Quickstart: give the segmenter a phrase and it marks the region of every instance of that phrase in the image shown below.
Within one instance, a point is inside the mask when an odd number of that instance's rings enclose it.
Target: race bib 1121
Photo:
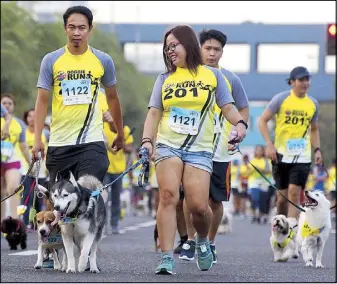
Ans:
[[[62,93],[63,99],[63,104],[66,105],[89,104],[90,104],[92,96],[91,95],[91,80],[89,79],[80,79],[78,80],[65,80],[61,82]]]
[[[200,123],[200,112],[198,111],[191,110],[180,108],[175,107],[171,107],[170,110],[169,125],[172,130],[180,134],[184,134],[195,135],[197,134],[199,130],[198,130]]]

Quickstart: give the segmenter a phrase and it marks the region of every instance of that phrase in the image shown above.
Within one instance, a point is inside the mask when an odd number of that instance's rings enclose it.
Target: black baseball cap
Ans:
[[[296,67],[290,72],[290,75],[287,81],[290,86],[290,80],[294,80],[299,79],[306,77],[311,77],[311,76],[309,72],[305,67],[300,66]]]

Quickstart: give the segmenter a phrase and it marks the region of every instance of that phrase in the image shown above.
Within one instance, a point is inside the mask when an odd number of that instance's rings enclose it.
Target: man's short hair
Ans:
[[[93,19],[93,15],[91,10],[88,8],[84,6],[74,6],[67,9],[63,16],[64,24],[64,26],[66,26],[68,18],[73,14],[81,14],[85,16],[87,18],[89,26],[90,28],[92,25]]]
[[[223,48],[226,44],[227,40],[227,36],[225,34],[218,30],[212,29],[208,30],[202,30],[199,35],[199,41],[201,46],[208,40],[212,39],[216,39],[217,40],[221,43],[222,47]]]

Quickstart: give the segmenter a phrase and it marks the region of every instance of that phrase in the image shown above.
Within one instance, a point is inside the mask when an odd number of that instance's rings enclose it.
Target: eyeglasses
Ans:
[[[175,51],[176,47],[181,43],[172,43],[169,45],[165,46],[164,51],[166,53],[168,53],[170,50],[171,52]]]

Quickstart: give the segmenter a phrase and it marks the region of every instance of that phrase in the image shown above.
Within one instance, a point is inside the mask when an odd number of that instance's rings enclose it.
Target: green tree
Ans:
[[[37,23],[27,11],[17,6],[15,1],[7,3],[1,2],[1,92],[11,92],[15,97],[17,102],[16,107],[16,115],[21,117],[24,110],[34,106],[37,92],[36,87],[41,61],[46,54],[55,50],[65,45],[67,41],[61,16],[59,22],[53,23]],[[148,77],[138,72],[132,64],[126,61],[118,41],[113,34],[108,34],[94,28],[89,44],[92,46],[105,52],[111,56],[115,64],[118,88],[123,110],[124,120],[130,127],[136,127],[135,137],[137,142],[142,132],[143,124],[147,110],[147,105],[154,81],[152,77]]]

